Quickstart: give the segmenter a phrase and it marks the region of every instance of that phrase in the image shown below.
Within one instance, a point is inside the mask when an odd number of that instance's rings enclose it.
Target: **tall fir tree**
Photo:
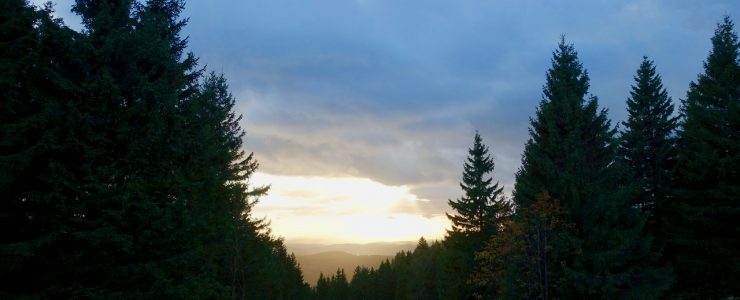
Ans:
[[[374,286],[374,270],[363,267],[357,266],[354,271],[354,273],[349,284],[349,299],[377,299],[377,286]]]
[[[484,145],[480,134],[476,131],[472,147],[468,149],[468,156],[464,165],[464,169],[460,186],[465,194],[461,198],[454,200],[448,200],[448,204],[454,210],[454,214],[446,213],[452,224],[452,229],[448,231],[448,236],[445,241],[450,250],[445,253],[443,261],[445,262],[447,271],[445,276],[450,277],[442,280],[446,286],[447,297],[458,298],[468,297],[474,293],[473,285],[469,284],[469,276],[474,272],[475,264],[475,253],[482,250],[484,242],[499,231],[503,221],[511,215],[511,204],[504,199],[503,188],[498,182],[494,183],[489,174],[494,171],[495,164],[488,152],[488,147]]]
[[[349,290],[349,284],[345,273],[343,269],[338,269],[335,275],[330,278],[329,283],[329,294],[327,299],[334,300],[348,300],[350,295]]]
[[[633,198],[633,205],[642,209],[648,218],[646,229],[655,237],[659,244],[664,244],[660,227],[663,212],[670,201],[672,183],[672,174],[676,159],[676,131],[679,117],[674,115],[674,106],[663,85],[661,77],[656,71],[654,63],[645,56],[634,78],[635,82],[627,100],[628,119],[623,122],[624,128],[620,139],[619,156],[627,169],[625,182],[631,182],[636,188]]]
[[[329,279],[325,277],[324,277],[323,273],[320,273],[317,283],[314,289],[313,290],[313,299],[328,299],[329,297]]]
[[[740,265],[737,254],[740,247],[740,137],[740,46],[733,22],[727,17],[718,25],[711,40],[712,48],[704,65],[704,73],[699,75],[697,81],[691,83],[687,96],[682,105],[683,119],[679,140],[675,198],[671,206],[671,213],[667,218],[665,228],[670,238],[667,253],[672,257],[677,276],[676,295],[688,298],[721,298],[740,295]]]
[[[590,79],[578,59],[576,50],[563,39],[553,54],[552,66],[548,71],[541,101],[535,118],[531,121],[530,138],[526,144],[521,167],[516,176],[514,200],[519,211],[526,211],[544,193],[559,204],[562,216],[561,223],[569,226],[552,229],[553,240],[559,241],[552,246],[548,269],[551,274],[546,295],[558,298],[607,297],[639,297],[656,298],[666,289],[669,281],[665,270],[653,268],[649,259],[651,239],[643,235],[642,228],[645,220],[640,211],[632,208],[628,188],[619,183],[622,171],[619,164],[615,162],[617,142],[605,110],[599,111],[596,96],[587,97]],[[526,263],[523,272],[537,272],[526,268]],[[531,244],[524,247],[537,247]]]
[[[452,223],[452,228],[448,234],[452,235],[461,234],[480,243],[498,230],[498,226],[501,220],[510,214],[510,207],[503,197],[503,187],[498,182],[494,183],[492,178],[486,176],[494,171],[494,162],[488,153],[488,147],[483,144],[480,134],[476,132],[473,145],[468,151],[468,156],[464,165],[463,180],[460,185],[465,195],[455,200],[447,200],[450,207],[454,210],[453,214],[445,214]]]
[[[213,72],[203,79],[193,99],[187,102],[186,112],[190,121],[186,129],[192,138],[181,140],[183,153],[187,154],[184,160],[190,163],[183,169],[190,183],[184,186],[193,189],[186,194],[192,195],[189,200],[190,235],[206,241],[190,248],[199,249],[193,256],[203,262],[199,265],[215,270],[219,283],[229,283],[231,297],[251,299],[304,299],[310,296],[310,288],[303,282],[303,278],[294,255],[289,254],[282,240],[271,238],[267,222],[251,218],[251,211],[258,198],[267,193],[269,186],[254,187],[249,184],[249,180],[259,166],[252,153],[243,151],[243,140],[245,133],[238,124],[242,117],[234,112],[236,99],[230,94],[226,78]]]
[[[187,164],[195,166],[202,157],[187,156],[182,143],[189,138],[186,125],[191,122],[180,108],[191,96],[198,77],[193,56],[183,54],[187,43],[178,35],[186,22],[178,17],[184,5],[181,1],[153,0],[142,3],[124,0],[96,1],[78,0],[74,7],[84,23],[89,51],[84,54],[93,60],[88,71],[91,75],[82,83],[89,98],[98,103],[97,117],[102,120],[96,135],[105,137],[99,148],[105,153],[96,159],[88,184],[92,196],[86,203],[79,233],[87,256],[95,257],[93,270],[96,275],[82,286],[92,293],[155,296],[168,298],[189,295],[200,297],[218,297],[228,293],[228,288],[207,273],[209,269],[200,259],[199,253],[206,239],[195,231],[195,224],[204,224],[208,215],[193,217],[199,188],[193,178],[187,176]]]

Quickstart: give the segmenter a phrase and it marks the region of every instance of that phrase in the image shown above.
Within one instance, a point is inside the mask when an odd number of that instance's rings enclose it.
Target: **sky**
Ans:
[[[190,21],[183,34],[189,37],[189,48],[209,70],[224,73],[237,100],[236,112],[243,114],[242,127],[246,130],[245,149],[254,153],[261,166],[251,183],[271,186],[270,193],[257,204],[252,214],[270,220],[273,233],[293,243],[359,243],[442,238],[449,225],[444,212],[450,212],[447,201],[461,196],[460,182],[464,160],[476,129],[489,147],[496,164],[492,176],[510,193],[528,134],[529,121],[541,99],[546,70],[561,36],[574,45],[591,79],[590,93],[598,97],[600,106],[607,109],[613,125],[626,118],[626,102],[636,69],[645,55],[654,60],[668,93],[677,104],[684,98],[690,82],[701,72],[716,24],[727,14],[740,23],[740,1],[639,0],[623,1],[584,0],[580,1],[414,0],[289,0],[189,1],[183,14]],[[73,28],[80,29],[79,19],[69,12],[72,0],[57,1],[55,13]]]

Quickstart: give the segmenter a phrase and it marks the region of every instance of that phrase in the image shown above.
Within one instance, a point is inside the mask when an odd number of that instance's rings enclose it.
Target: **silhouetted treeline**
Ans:
[[[452,279],[438,269],[447,258],[440,255],[445,252],[441,243],[435,242],[430,245],[422,238],[413,252],[399,252],[393,259],[382,262],[377,269],[373,268],[359,267],[355,269],[350,281],[344,270],[338,270],[337,273],[326,276],[321,274],[314,291],[314,299],[440,299],[456,299],[457,295],[438,294],[448,289],[439,288],[444,280]]]
[[[377,269],[357,268],[349,284],[342,270],[335,275],[321,278],[314,292],[315,299],[547,299],[656,298],[697,299],[731,299],[740,296],[740,268],[738,252],[740,244],[740,44],[730,17],[724,17],[711,40],[712,49],[696,82],[692,81],[677,113],[654,63],[645,56],[637,70],[627,103],[628,117],[621,128],[612,125],[605,109],[600,109],[597,97],[589,94],[589,77],[574,48],[563,39],[554,52],[543,90],[543,97],[530,124],[530,137],[526,144],[511,201],[503,199],[501,186],[492,182],[493,163],[477,132],[465,163],[461,186],[465,196],[448,202],[454,212],[448,216],[453,225],[444,240],[429,244],[422,238],[414,252],[403,252]]]
[[[0,298],[79,299],[296,299],[310,295],[293,255],[288,255],[282,241],[271,237],[265,222],[251,218],[250,209],[267,188],[250,186],[248,180],[258,166],[252,155],[241,150],[244,133],[233,110],[234,102],[224,78],[198,68],[196,55],[185,52],[187,43],[180,33],[186,22],[178,16],[183,8],[183,1],[77,0],[73,9],[82,18],[84,30],[77,33],[51,17],[50,8],[36,9],[23,0],[0,0],[0,196]]]

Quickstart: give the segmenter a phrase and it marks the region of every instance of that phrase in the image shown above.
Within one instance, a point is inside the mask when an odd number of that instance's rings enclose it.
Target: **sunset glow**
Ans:
[[[408,186],[390,186],[364,178],[348,178],[284,176],[257,173],[252,182],[257,185],[268,184],[272,185],[269,194],[261,199],[254,209],[254,216],[265,217],[271,222],[273,233],[292,241],[323,243],[363,243],[385,241],[404,241],[415,240],[423,236],[428,239],[441,239],[449,225],[443,212],[433,215],[424,215],[419,207],[429,200],[419,198],[411,192]]]

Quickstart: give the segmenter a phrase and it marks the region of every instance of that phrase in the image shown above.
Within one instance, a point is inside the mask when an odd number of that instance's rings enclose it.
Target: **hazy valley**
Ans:
[[[377,268],[380,263],[386,259],[390,259],[397,253],[401,251],[413,251],[417,242],[397,242],[358,244],[344,243],[346,244],[329,244],[331,245],[300,243],[287,244],[288,251],[294,253],[302,271],[303,271],[304,280],[311,285],[315,285],[321,273],[325,275],[335,274],[338,269],[344,269],[348,276],[351,276],[357,266],[372,268]]]

